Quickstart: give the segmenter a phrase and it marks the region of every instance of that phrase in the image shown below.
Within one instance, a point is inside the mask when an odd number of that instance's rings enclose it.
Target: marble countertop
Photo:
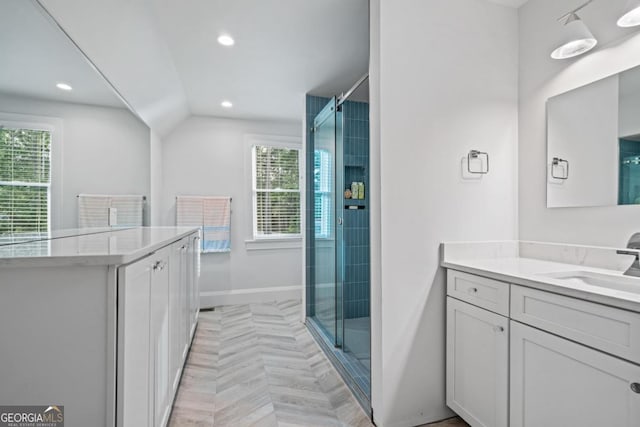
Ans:
[[[617,248],[609,248],[529,242],[510,241],[508,242],[493,242],[443,243],[441,249],[441,263],[443,267],[478,275],[505,282],[543,290],[612,306],[640,313],[640,279],[622,275],[635,259],[632,255],[616,255]],[[574,280],[564,280],[547,276],[549,273],[585,272],[604,275],[614,281],[622,279],[633,286],[637,280],[638,292],[630,292],[589,284]]]
[[[53,230],[48,233],[18,233],[5,236],[0,236],[0,246],[12,245],[44,240],[49,240],[82,235],[96,234],[128,229],[134,227],[111,228],[113,227],[95,227],[97,228],[69,229]]]
[[[90,232],[82,230],[77,234],[73,234],[73,230],[60,230],[55,237],[0,246],[0,268],[9,267],[27,267],[81,265],[116,265],[127,264],[170,244],[198,230],[192,227],[136,227],[138,228],[114,229]]]

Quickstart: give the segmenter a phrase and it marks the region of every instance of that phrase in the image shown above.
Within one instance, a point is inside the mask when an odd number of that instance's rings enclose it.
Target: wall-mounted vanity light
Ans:
[[[558,21],[564,22],[564,26],[562,36],[562,41],[559,46],[551,54],[552,59],[566,59],[580,55],[594,48],[597,44],[597,40],[585,24],[576,13],[595,0],[590,0],[577,8],[561,16]]]
[[[629,0],[625,9],[625,13],[621,16],[617,22],[618,27],[632,27],[640,25],[640,0]]]

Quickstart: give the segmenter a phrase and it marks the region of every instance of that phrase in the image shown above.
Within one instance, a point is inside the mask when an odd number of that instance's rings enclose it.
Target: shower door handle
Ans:
[[[343,220],[342,217],[338,217],[337,220],[338,225],[342,225],[343,224]]]

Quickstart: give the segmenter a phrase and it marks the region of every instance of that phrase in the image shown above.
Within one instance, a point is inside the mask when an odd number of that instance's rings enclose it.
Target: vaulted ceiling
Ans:
[[[151,127],[163,135],[190,114],[219,116],[246,119],[301,120],[304,94],[334,95],[346,90],[368,70],[369,45],[368,14],[368,0],[233,0],[191,0],[187,2],[172,0],[38,0]],[[223,33],[231,35],[236,41],[233,47],[223,47],[215,40]],[[220,105],[223,100],[231,101],[234,108],[226,109]]]

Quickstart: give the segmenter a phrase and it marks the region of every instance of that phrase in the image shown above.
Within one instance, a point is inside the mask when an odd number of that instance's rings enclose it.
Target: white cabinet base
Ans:
[[[621,427],[640,427],[640,395],[631,390],[632,382],[640,382],[640,366],[630,363],[522,324],[511,321],[511,390],[510,394],[511,412],[511,427],[600,427],[604,426]]]
[[[447,296],[447,405],[474,427],[508,427],[508,409],[509,323],[507,318]]]

